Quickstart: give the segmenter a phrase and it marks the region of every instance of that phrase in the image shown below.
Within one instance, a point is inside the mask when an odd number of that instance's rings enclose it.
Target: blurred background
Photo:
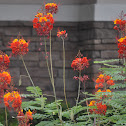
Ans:
[[[29,50],[28,54],[24,57],[27,67],[36,86],[38,86],[43,90],[43,94],[53,95],[52,85],[51,85],[46,64],[44,50],[44,44],[43,37],[38,36],[32,25],[32,21],[37,13],[38,9],[45,3],[52,2],[56,2],[59,6],[58,13],[54,16],[55,22],[54,27],[52,33],[52,49],[53,61],[55,84],[57,97],[64,100],[62,72],[63,74],[62,66],[63,66],[62,40],[56,37],[58,28],[61,30],[66,30],[69,36],[65,39],[66,57],[66,92],[68,101],[70,105],[74,105],[77,95],[78,85],[78,81],[74,80],[72,76],[78,76],[78,73],[71,68],[71,63],[74,59],[80,49],[82,54],[90,59],[90,67],[82,73],[88,75],[90,79],[86,84],[86,91],[92,92],[94,88],[94,84],[93,80],[97,77],[99,72],[98,68],[103,67],[97,64],[93,64],[93,61],[114,58],[118,58],[117,46],[115,39],[116,33],[113,29],[113,22],[118,16],[122,10],[126,12],[126,0],[54,0],[0,0],[0,50],[10,55],[11,51],[7,46],[11,38],[16,38],[19,33],[19,31],[26,40],[30,40]],[[21,93],[26,93],[26,87],[31,85],[30,81],[27,77],[22,77],[22,84],[19,88],[19,81],[20,75],[27,75],[22,63],[21,59],[17,57],[11,57],[11,60],[9,68],[10,72],[13,77],[14,83]],[[47,41],[47,51],[49,51],[49,41]],[[81,91],[83,91],[83,85],[81,85]],[[52,100],[52,96],[47,99]],[[41,51],[38,49],[41,48]],[[42,43],[42,45],[39,44]]]

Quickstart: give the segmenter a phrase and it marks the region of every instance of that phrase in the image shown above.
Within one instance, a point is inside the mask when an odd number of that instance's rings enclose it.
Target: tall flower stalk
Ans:
[[[52,52],[51,47],[52,49],[51,44],[51,29],[50,32],[50,61],[51,73],[51,80],[53,88],[54,95],[56,104],[57,102],[56,93],[55,89],[54,80],[53,72],[52,61]]]
[[[59,110],[57,102],[55,87],[54,82],[54,77],[52,63],[52,54],[51,45],[52,47],[51,42],[51,31],[53,28],[54,21],[53,16],[53,14],[56,14],[58,10],[58,5],[55,3],[47,3],[43,9],[39,10],[39,11],[35,17],[33,21],[33,28],[36,29],[38,35],[42,36],[43,35],[44,37],[45,45],[46,61],[49,74],[49,75],[53,89],[53,91],[55,99],[56,105],[57,105],[58,115],[59,117],[60,112],[59,114]],[[50,65],[47,58],[47,54],[46,43],[45,36],[47,36],[49,38],[50,42]],[[61,121],[62,123],[62,120],[60,120]],[[60,119],[60,117],[58,118]]]
[[[74,79],[79,80],[78,93],[77,99],[76,102],[76,107],[78,103],[79,102],[80,90],[80,85],[82,80],[80,80],[84,78],[81,77],[82,70],[84,70],[86,66],[88,69],[89,63],[89,59],[88,61],[87,57],[83,57],[83,56],[80,51],[79,51],[75,59],[75,60],[72,61],[71,67],[75,69],[73,70],[77,70],[79,74],[79,77],[76,77],[75,75]]]
[[[29,52],[28,45],[29,47],[29,42],[26,42],[23,38],[23,36],[21,39],[20,35],[21,37],[20,32],[18,36],[16,39],[15,39],[10,43],[10,47],[12,50],[13,55],[15,56],[19,55],[20,56],[26,71],[29,78],[36,92],[36,96],[37,94],[40,98],[39,94],[38,94],[33,81],[30,75],[25,63],[23,57],[23,55],[27,54],[28,50]]]
[[[47,53],[46,38],[44,36],[45,48],[45,56],[47,57],[45,57],[48,70],[51,83],[52,83],[52,79],[50,70],[49,65]]]
[[[82,79],[82,81],[84,85],[84,88],[85,100],[87,97],[85,92],[86,88],[86,82],[89,78],[88,79],[88,75],[84,75]],[[87,109],[88,117],[89,115],[89,110],[87,107]],[[86,99],[86,104],[87,106],[88,107],[88,101]],[[90,120],[90,117],[89,118]]]
[[[22,55],[20,56],[21,58],[26,71],[29,78],[36,92],[36,97],[38,94],[39,98],[40,96],[37,91],[37,90],[33,81],[27,68]]]
[[[80,87],[81,83],[81,82],[79,78],[79,84],[78,89],[78,94],[76,102],[76,106],[77,106],[79,99],[80,93],[80,89],[81,85]],[[81,77],[81,71],[79,71],[79,77],[80,79]]]
[[[59,107],[57,103],[56,93],[55,89],[54,80],[53,70],[52,63],[52,47],[51,34],[51,29],[50,32],[50,71],[49,69],[50,73],[51,81],[53,89],[54,96],[57,107],[58,112],[58,116],[60,120],[60,121],[62,125],[61,113],[60,115]],[[48,66],[48,68],[49,68],[49,67]]]
[[[58,29],[57,35],[59,38],[60,36],[63,42],[63,77],[64,91],[64,95],[67,108],[69,110],[67,99],[66,94],[66,90],[65,77],[65,45],[64,40],[67,36],[66,30],[62,31],[61,31]]]
[[[64,93],[66,105],[69,110],[66,94],[66,89],[65,91],[66,87],[65,84],[66,86],[65,81],[65,49],[64,42],[64,38],[61,37],[63,41],[63,77],[64,89]]]
[[[5,105],[5,116],[6,122],[6,126],[8,126],[8,122],[7,115],[7,109]]]

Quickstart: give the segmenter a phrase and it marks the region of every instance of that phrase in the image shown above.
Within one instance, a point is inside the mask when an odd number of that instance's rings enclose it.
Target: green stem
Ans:
[[[125,75],[126,73],[126,60],[124,56],[124,61],[125,71]]]
[[[81,82],[80,79],[81,75],[81,71],[79,71],[79,83],[78,90],[78,94],[76,102],[76,107],[77,105],[79,100],[80,90],[80,86]]]
[[[84,82],[84,94],[85,92],[86,87],[85,84],[85,80]],[[89,113],[89,109],[87,108],[88,117],[90,114]],[[86,99],[86,103],[86,104],[88,108],[88,102]],[[87,98],[85,93],[85,99]],[[90,120],[90,117],[89,118]],[[96,120],[96,119],[95,118],[95,120]]]
[[[36,93],[37,96],[37,93],[40,98],[40,96],[37,91],[33,81],[30,75],[25,63],[22,55],[21,54],[21,58],[26,71],[30,80],[32,84],[35,89]]]
[[[7,109],[5,105],[5,114],[6,122],[6,126],[8,126],[7,114]]]
[[[124,64],[125,70],[124,77],[126,74],[126,60],[124,56],[123,60],[124,58]],[[125,79],[124,82],[125,84]]]
[[[63,77],[64,89],[64,93],[66,105],[68,110],[69,110],[69,109],[66,96],[65,85],[65,49],[64,42],[64,38],[62,38],[63,42]]]
[[[98,120],[97,126],[100,126],[100,118],[97,118]]]
[[[48,60],[47,56],[47,52],[46,41],[45,37],[44,36],[45,46],[45,50],[46,58],[46,62],[48,70],[51,83],[52,83],[52,79],[50,70]]]
[[[51,72],[51,77],[53,89],[55,100],[56,104],[57,103],[56,94],[54,83],[53,68],[52,67],[52,60],[51,47],[51,30],[50,33],[50,60]]]
[[[94,126],[96,126],[96,117],[94,117]]]
[[[51,73],[51,78],[52,82],[51,80],[53,89],[56,105],[57,105],[58,114],[59,120],[60,118],[60,114],[57,102],[56,94],[54,82],[53,70],[52,65],[52,60],[51,47],[51,30],[50,33],[50,59]],[[60,121],[62,125],[62,120],[60,120]]]

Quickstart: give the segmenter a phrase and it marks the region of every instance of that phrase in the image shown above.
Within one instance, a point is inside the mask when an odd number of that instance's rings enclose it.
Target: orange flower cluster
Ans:
[[[111,95],[104,95],[99,93],[102,92],[111,92],[111,90],[107,88],[111,87],[110,86],[115,84],[114,81],[113,81],[111,76],[100,74],[96,80],[97,85],[96,83],[95,89],[101,88],[100,89],[96,91],[95,95],[97,95],[95,96],[99,98],[98,99],[110,98],[113,96]]]
[[[0,52],[0,71],[5,70],[7,68],[8,68],[10,61],[9,56],[1,51]]]
[[[29,51],[28,48],[29,42],[26,42],[23,38],[21,39],[15,39],[11,42],[13,43],[10,43],[10,48],[12,49],[12,53],[15,55],[24,55]]]
[[[105,115],[106,113],[107,106],[104,104],[101,103],[103,102],[97,102],[93,100],[93,101],[90,102],[89,106],[96,106],[98,108],[94,109],[90,109],[90,112],[93,113],[94,112],[96,114]]]
[[[111,92],[111,90],[110,89],[104,90],[99,89],[96,93],[103,92]]]
[[[102,103],[103,102],[99,103],[96,104],[97,108],[95,111],[96,114],[101,114],[105,115],[107,107],[104,103],[103,105]]]
[[[118,44],[117,42],[119,50],[118,51],[120,59],[121,58],[126,57],[126,35],[125,37],[121,37],[123,38],[118,39]]]
[[[102,88],[104,88],[106,86],[107,88],[106,83],[108,86],[116,84],[113,82],[115,81],[113,81],[111,76],[100,74],[96,80],[97,85],[96,83],[95,88],[95,89]]]
[[[113,96],[111,95],[100,95],[99,92],[111,92],[111,90],[110,89],[102,90],[100,89],[95,93],[97,98],[98,97],[101,99],[105,98],[109,98]]]
[[[126,20],[116,19],[114,22],[114,24],[121,25],[125,25],[126,21]]]
[[[33,20],[33,28],[35,28],[37,32],[37,34],[41,36],[42,35],[46,36],[45,35],[49,36],[49,33],[51,29],[52,31],[54,22],[53,15],[51,13],[47,13],[46,15],[43,13],[38,13]]]
[[[89,59],[88,61],[87,57],[83,57],[81,58],[76,58],[76,59],[72,61],[71,67],[75,69],[74,70],[80,71],[86,68],[84,67],[87,67],[88,69],[89,63]]]
[[[91,100],[89,106],[95,106],[96,102],[97,101],[92,100],[92,102]]]
[[[0,99],[4,97],[3,96],[6,89],[7,91],[9,89],[10,81],[11,83],[11,78],[10,73],[9,73],[5,71],[4,71],[0,73]]]
[[[63,38],[63,39],[67,37],[68,33],[67,35],[66,30],[63,31],[62,29],[62,31],[58,30],[57,35],[59,37]]]
[[[9,109],[11,109],[10,104],[11,102],[12,106],[12,109],[13,107],[16,112],[20,111],[21,107],[22,101],[20,94],[16,91],[14,91],[10,93],[11,92],[9,92],[4,95],[4,102],[5,106]]]
[[[46,6],[45,7],[46,13],[51,13],[51,14],[55,13],[56,14],[58,10],[58,5],[55,3],[48,3],[44,5]]]
[[[33,120],[32,112],[30,111],[31,110],[27,111],[24,115],[23,110],[20,110],[18,113],[17,117],[19,124],[18,126],[30,126],[29,120]]]
[[[119,17],[121,18],[115,20],[114,23],[115,24],[114,29],[119,31],[117,32],[119,33],[117,37],[118,42],[117,43],[119,50],[118,49],[119,57],[120,58],[126,58],[126,22],[125,18],[126,14],[125,15],[123,11],[122,11]],[[121,37],[119,40],[119,36],[121,35]]]
[[[6,84],[10,84],[11,80],[11,77],[9,73],[5,71],[4,70],[1,74],[0,72],[0,82],[5,85]]]
[[[96,109],[90,109],[90,112],[93,113],[94,112],[96,114],[105,115],[107,107],[105,104],[102,104],[102,100],[105,98],[109,98],[113,96],[111,95],[103,95],[99,93],[102,92],[111,92],[111,90],[110,89],[106,89],[108,88],[112,85],[116,84],[113,82],[115,81],[113,81],[111,76],[107,75],[100,74],[96,80],[96,84],[97,83],[95,87],[96,90],[97,88],[98,90],[95,92],[95,94],[98,99],[99,100],[95,101],[94,100],[90,102],[89,106],[95,106],[98,108]],[[99,90],[98,88],[100,88]],[[104,90],[101,90],[102,89]]]
[[[116,19],[114,22],[115,26],[114,27],[115,30],[122,30],[123,31],[125,27],[126,21],[126,20],[120,19]]]

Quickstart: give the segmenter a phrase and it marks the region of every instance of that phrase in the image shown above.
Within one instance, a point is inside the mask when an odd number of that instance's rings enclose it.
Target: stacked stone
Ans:
[[[11,39],[12,38],[16,38],[19,33],[23,36],[26,41],[30,39],[29,50],[30,50],[27,55],[24,56],[24,59],[31,76],[36,86],[38,86],[42,89],[44,94],[54,95],[53,94],[52,86],[51,84],[46,64],[44,48],[45,48],[44,37],[39,37],[36,32],[33,28],[32,26],[32,22],[22,21],[10,21],[2,22],[1,20],[0,25],[0,49],[10,55],[11,51],[11,50],[7,47],[8,43]],[[79,37],[78,27],[78,23],[60,22],[56,22],[54,26],[54,28],[52,32],[52,56],[54,72],[55,84],[57,94],[58,98],[64,98],[63,87],[63,82],[62,75],[63,71],[62,69],[63,65],[62,40],[56,36],[57,34],[58,28],[60,28],[60,30],[67,30],[68,36],[69,37],[65,39],[66,59],[66,92],[69,97],[69,99],[73,99],[72,100],[76,97],[77,93],[77,85],[75,80],[73,80],[73,76],[76,75],[76,71],[75,73],[71,67],[71,63],[78,51],[78,44],[79,40],[78,35]],[[29,78],[27,77],[22,76],[22,86],[18,87],[19,83],[19,79],[20,75],[27,75],[23,65],[21,59],[16,57],[11,57],[10,59],[11,61],[9,66],[11,74],[14,78],[13,78],[15,86],[19,88],[21,93],[29,93],[27,92],[26,91],[26,87],[31,85]],[[49,39],[47,39],[47,52],[49,52]],[[41,51],[39,51],[39,48],[41,48]]]
[[[80,49],[83,53],[86,56],[90,59],[91,59],[90,65],[91,63],[91,65],[86,72],[89,75],[90,79],[95,79],[100,71],[98,69],[102,67],[101,64],[93,64],[93,61],[97,61],[111,59],[116,59],[118,58],[118,54],[117,50],[116,40],[115,38],[117,34],[113,28],[114,26],[113,22],[108,21],[91,21],[87,22],[83,22],[79,23],[79,33],[80,31],[79,38],[79,43]],[[87,89],[88,91],[92,91],[92,88],[94,88],[94,83],[95,82],[91,81],[87,83]]]
[[[77,95],[78,81],[74,80],[72,76],[77,76],[77,72],[71,69],[71,63],[77,54],[79,49],[83,55],[88,57],[88,59],[91,59],[89,68],[84,70],[86,75],[87,73],[90,79],[87,83],[87,91],[91,91],[94,87],[94,82],[92,81],[97,75],[99,71],[98,69],[102,66],[98,64],[93,64],[93,61],[97,60],[101,60],[113,58],[118,58],[117,46],[115,38],[116,34],[115,30],[113,30],[113,22],[93,21],[88,22],[56,22],[53,29],[52,34],[52,56],[54,72],[55,83],[56,91],[58,98],[64,98],[63,87],[63,81],[62,77],[63,72],[62,67],[63,65],[62,40],[56,36],[58,28],[61,30],[66,30],[69,36],[65,39],[66,59],[66,92],[68,97],[68,101],[72,104]],[[29,50],[30,50],[26,56],[23,56],[28,69],[35,84],[42,89],[44,94],[48,94],[53,95],[52,87],[49,76],[46,64],[44,49],[44,39],[42,36],[40,40],[40,38],[35,31],[32,26],[32,22],[24,21],[0,21],[0,49],[10,55],[11,50],[7,47],[8,43],[12,37],[15,38],[19,33],[19,31],[25,40],[30,40]],[[29,78],[25,77],[22,77],[22,86],[18,87],[20,75],[27,75],[23,65],[21,59],[15,57],[11,57],[11,61],[9,66],[11,74],[14,78],[14,83],[21,91],[21,93],[26,93],[26,87],[31,85]],[[49,39],[47,39],[47,50],[49,53]],[[83,85],[81,85],[81,89],[83,90]],[[39,44],[42,43],[42,46]],[[38,49],[41,48],[41,51]]]

